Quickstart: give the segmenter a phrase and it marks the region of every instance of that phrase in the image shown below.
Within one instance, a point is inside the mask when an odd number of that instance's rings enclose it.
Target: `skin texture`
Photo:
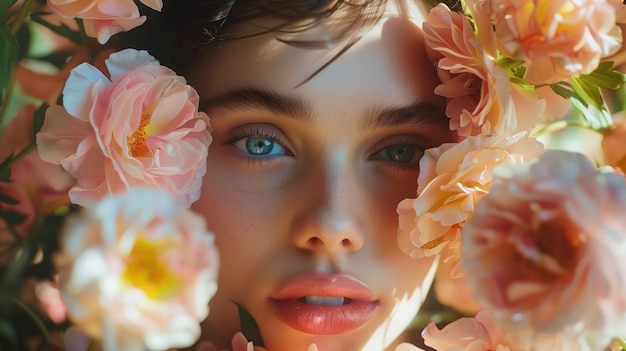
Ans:
[[[419,18],[409,18],[388,4],[385,16],[353,46],[308,82],[300,84],[318,68],[326,63],[343,45],[315,49],[295,47],[278,40],[276,34],[266,34],[226,43],[201,62],[188,80],[199,91],[205,110],[211,118],[214,141],[209,149],[208,166],[200,199],[192,207],[207,218],[209,229],[214,232],[221,257],[218,293],[211,301],[209,318],[203,324],[203,337],[226,349],[233,334],[240,329],[235,301],[245,307],[256,320],[267,348],[274,351],[305,350],[314,342],[320,350],[382,350],[389,347],[416,314],[430,285],[436,263],[433,258],[415,260],[400,252],[396,238],[398,218],[395,206],[404,198],[415,197],[418,162],[424,149],[450,140],[447,119],[441,110],[443,102],[432,94],[438,81],[424,50]],[[346,274],[363,282],[374,293],[378,307],[367,322],[358,329],[336,335],[313,335],[296,330],[283,323],[270,307],[270,298],[287,279],[313,272]],[[250,88],[268,91],[301,102],[299,108],[272,109],[255,104],[242,105],[223,98],[224,94]],[[404,108],[421,102],[402,122],[382,123],[375,117],[386,111]],[[276,141],[267,155],[251,156],[245,145],[250,137]],[[320,27],[308,32],[289,35],[289,39],[324,36],[326,28]],[[393,155],[399,155],[402,162],[394,161]]]

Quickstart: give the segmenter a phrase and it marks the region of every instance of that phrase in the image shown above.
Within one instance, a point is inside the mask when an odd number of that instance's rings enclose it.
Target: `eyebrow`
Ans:
[[[372,110],[364,120],[363,125],[364,129],[370,129],[387,127],[391,127],[409,124],[424,128],[438,126],[447,125],[449,121],[442,107],[426,102],[422,101],[416,102],[410,105],[397,108],[386,108],[380,111]]]
[[[299,120],[308,121],[314,118],[309,107],[300,97],[280,94],[269,90],[254,88],[243,88],[230,91],[211,99],[204,100],[201,105],[201,110],[226,109],[257,109],[265,110]]]
[[[206,111],[211,116],[210,111],[222,109],[247,109],[264,110],[301,121],[310,121],[315,118],[307,103],[300,97],[293,95],[287,95],[268,90],[250,87],[246,87],[227,92],[214,98],[204,100],[201,105],[201,109]],[[447,125],[448,121],[443,108],[424,101],[396,108],[371,109],[362,121],[362,129],[368,129],[399,126],[408,124],[424,128],[436,126]]]

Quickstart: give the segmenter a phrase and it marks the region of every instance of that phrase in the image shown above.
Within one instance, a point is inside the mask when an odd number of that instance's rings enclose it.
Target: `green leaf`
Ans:
[[[33,117],[33,134],[37,134],[41,129],[43,125],[45,117],[45,113],[49,105],[44,103],[40,107],[34,114]]]
[[[13,155],[10,155],[6,160],[1,163],[0,164],[0,182],[3,182],[7,183],[11,182],[11,169],[9,166],[11,162],[13,159]]]
[[[0,0],[0,21],[7,21],[8,17],[8,9],[18,0]]]
[[[19,204],[19,200],[16,199],[6,194],[0,192],[0,203],[5,203],[11,205],[15,205]]]
[[[619,89],[626,81],[626,75],[623,73],[612,69],[613,65],[613,62],[601,62],[599,66],[592,73],[588,75],[581,75],[580,78],[590,84],[595,85],[601,89]]]
[[[243,335],[249,340],[247,341],[252,341],[255,346],[265,347],[257,324],[253,317],[249,313],[244,307],[239,304],[235,302],[237,306]]]
[[[561,84],[549,84],[550,88],[557,94],[562,97],[566,98],[564,99],[569,99],[576,96],[574,92],[570,89],[568,87],[564,86]]]
[[[2,21],[0,24],[0,107],[4,104],[6,93],[10,84],[12,84],[13,80],[14,71],[19,58],[17,41],[16,42],[6,21]]]
[[[9,210],[0,210],[0,218],[2,218],[10,225],[16,225],[22,223],[27,217],[27,215],[15,211]]]
[[[11,322],[4,318],[0,318],[0,350],[13,350],[17,349],[17,334]],[[5,295],[2,298],[6,299]]]
[[[604,102],[601,92],[600,88],[594,83],[579,77],[573,76],[571,80],[572,80],[572,87],[574,91],[582,100],[598,109],[598,110],[602,110],[606,108]]]
[[[79,32],[73,30],[62,22],[60,25],[53,25],[43,18],[52,13],[45,12],[41,12],[39,13],[31,13],[30,17],[32,21],[40,24],[49,29],[55,33],[67,38],[78,45],[82,45],[83,41],[81,36]]]

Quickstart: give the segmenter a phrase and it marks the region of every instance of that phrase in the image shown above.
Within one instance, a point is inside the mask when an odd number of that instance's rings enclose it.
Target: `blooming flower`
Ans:
[[[128,49],[111,55],[106,62],[112,81],[108,80],[100,71],[85,63],[73,70],[64,89],[64,106],[53,106],[48,109],[42,130],[36,136],[41,152],[40,156],[46,161],[60,164],[77,180],[77,186],[70,190],[69,195],[72,202],[82,205],[110,193],[117,193],[134,186],[147,185],[167,190],[179,197],[183,205],[188,206],[199,197],[202,177],[206,171],[206,157],[211,138],[206,114],[198,112],[198,95],[184,80],[169,69],[160,65],[147,52]]]
[[[495,25],[495,30],[499,50],[510,57],[524,61],[527,69],[524,78],[535,84],[556,82],[575,75],[591,73],[598,65],[601,59],[614,53],[621,47],[622,38],[620,29],[616,24],[616,15],[623,7],[622,0],[523,0],[519,1],[499,0],[479,0],[480,6]]]
[[[489,315],[485,309],[481,309],[477,313],[474,318],[462,318],[451,323],[439,330],[433,322],[429,323],[422,332],[425,344],[439,351],[508,351],[515,350],[506,336],[499,328]]]
[[[435,93],[448,99],[446,113],[450,120],[450,129],[455,130],[462,136],[502,132],[508,130],[517,131],[530,130],[536,123],[545,108],[545,102],[534,92],[512,84],[507,73],[495,64],[494,59],[474,37],[474,30],[468,19],[461,13],[451,11],[446,5],[441,3],[430,11],[429,15],[423,25],[426,46],[432,61],[437,63],[438,71],[442,83],[435,89]]]
[[[79,18],[83,19],[86,34],[90,37],[97,38],[101,44],[106,43],[111,36],[122,31],[128,31],[142,24],[146,20],[145,16],[140,16],[138,6],[131,0],[48,0],[48,5],[60,15],[70,18]],[[163,5],[162,0],[140,0],[141,3],[157,11],[161,10]]]
[[[54,258],[59,273],[59,285],[63,298],[67,302],[69,318],[87,334],[102,341],[105,350],[140,349],[164,350],[170,347],[184,347],[192,345],[200,335],[199,323],[208,315],[208,302],[216,290],[216,278],[218,266],[218,253],[211,234],[206,231],[204,218],[180,206],[170,194],[149,188],[133,188],[124,193],[109,196],[85,210],[82,214],[70,217],[63,231],[60,254]]]
[[[527,349],[532,344],[534,350],[598,350],[606,346],[612,337],[621,335],[626,329],[626,275],[622,261],[626,254],[626,183],[622,175],[600,172],[581,154],[564,151],[549,150],[535,162],[528,165],[510,165],[496,170],[490,193],[482,198],[462,234],[462,265],[467,274],[467,281],[478,301],[492,311],[495,319],[515,339],[517,344]]]
[[[446,256],[457,254],[461,228],[471,216],[478,199],[489,191],[494,167],[508,163],[523,163],[538,156],[543,150],[542,144],[535,140],[527,137],[527,133],[522,132],[511,136],[485,136],[481,135],[468,138],[459,143],[450,143],[427,150],[420,162],[420,174],[418,180],[418,195],[416,199],[406,199],[400,202],[397,209],[400,217],[398,237],[401,248],[413,257],[421,257],[439,254],[446,246],[452,252]]]

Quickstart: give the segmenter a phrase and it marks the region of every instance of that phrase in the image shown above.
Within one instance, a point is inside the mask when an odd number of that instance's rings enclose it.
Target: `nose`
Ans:
[[[309,199],[302,210],[302,218],[299,225],[294,228],[294,242],[297,247],[312,252],[333,255],[340,253],[346,253],[360,250],[364,244],[364,229],[361,215],[366,207],[364,203],[359,199],[366,191],[359,188],[359,182],[350,171],[346,170],[346,164],[333,166],[332,171],[320,172],[312,172],[309,184],[305,187],[307,194],[303,197]]]

